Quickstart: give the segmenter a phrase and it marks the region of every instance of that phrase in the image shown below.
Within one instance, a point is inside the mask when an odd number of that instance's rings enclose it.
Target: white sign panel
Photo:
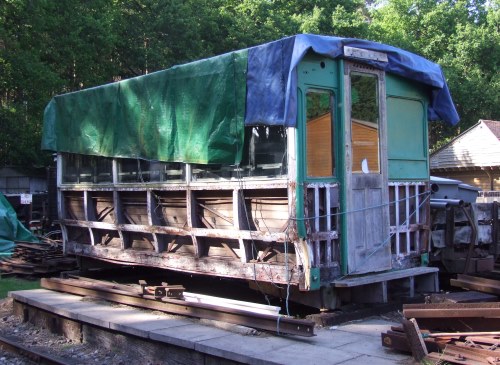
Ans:
[[[21,204],[31,204],[32,202],[32,194],[21,194],[20,198]]]
[[[372,60],[384,62],[388,62],[388,57],[386,53],[375,51],[358,48],[348,46],[344,46],[344,55],[347,57],[362,59]]]

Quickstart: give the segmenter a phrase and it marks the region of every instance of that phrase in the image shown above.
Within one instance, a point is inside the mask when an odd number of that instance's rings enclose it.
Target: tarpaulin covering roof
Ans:
[[[42,149],[114,157],[127,157],[166,161],[186,161],[197,163],[239,161],[241,153],[239,146],[243,144],[243,125],[247,52],[239,51],[110,84],[54,97],[45,109]]]
[[[432,90],[431,100],[428,111],[428,120],[443,120],[453,125],[457,123],[459,119],[440,66],[422,57],[398,48],[370,41],[348,38],[302,34],[276,41],[249,49],[248,58],[247,96],[245,124],[260,124],[295,126],[297,109],[296,92],[297,78],[296,67],[308,51],[333,58],[344,57],[344,46],[348,46],[386,53],[388,58],[388,62],[360,59],[358,61],[412,80],[431,86]]]
[[[296,67],[309,50],[333,58],[343,57],[343,47],[347,45],[387,53],[388,62],[357,60],[384,70],[431,86],[432,94],[428,114],[430,120],[442,119],[452,124],[458,123],[458,117],[441,70],[439,66],[419,56],[394,47],[363,40],[313,35],[297,35],[244,50],[233,52],[123,81],[54,97],[45,109],[42,148],[47,150],[114,157],[142,158],[152,160],[198,163],[220,163],[237,164],[241,160],[244,126],[257,124],[295,126],[297,109],[296,90],[297,80]]]
[[[22,224],[18,219],[15,210],[2,193],[0,193],[0,253],[10,252],[14,248],[16,240],[21,241],[38,242],[38,239],[26,228]]]

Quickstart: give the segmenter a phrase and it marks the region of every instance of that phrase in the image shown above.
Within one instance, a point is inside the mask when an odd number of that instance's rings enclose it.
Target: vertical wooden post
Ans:
[[[394,187],[395,195],[394,194],[395,206],[395,224],[396,230],[395,234],[396,242],[396,248],[395,252],[396,256],[400,254],[400,237],[399,233],[400,225],[399,213],[400,215],[399,208],[399,185],[396,184]]]
[[[245,212],[242,210],[245,209],[245,203],[243,193],[240,189],[233,189],[233,225],[235,230],[239,230],[245,227],[249,230],[248,224],[244,222]],[[247,249],[244,239],[238,239],[240,250],[240,260],[244,263],[248,262],[248,256]]]
[[[126,249],[130,247],[130,238],[128,233],[119,228],[119,225],[125,223],[125,220],[123,212],[123,208],[120,195],[118,191],[114,190],[113,192],[113,196],[115,216],[115,223],[117,226],[117,231],[119,235],[121,242],[121,248],[122,250]]]
[[[332,230],[331,223],[331,215],[330,217],[331,211],[331,188],[328,186],[324,188],[325,192],[324,201],[326,220],[326,231],[329,232]],[[326,265],[330,266],[332,262],[332,239],[328,238],[326,242],[326,248],[325,253],[326,259],[325,261]]]
[[[454,207],[452,205],[450,208],[445,211],[446,217],[445,241],[445,243],[446,247],[453,247],[454,243],[454,239],[455,223],[454,219],[455,219]]]
[[[196,214],[196,198],[192,190],[188,187],[186,191],[187,217],[188,227],[193,228],[198,227],[198,218]],[[193,234],[191,236],[195,252],[195,258],[199,258],[203,256],[203,249],[201,240]]]
[[[499,213],[498,215],[499,204],[497,201],[493,201],[492,206],[492,229],[491,233],[492,237],[492,250],[490,250],[490,253],[494,255],[495,262],[499,254],[498,230],[499,232]]]
[[[63,180],[63,157],[61,153],[58,153],[56,159],[56,170],[57,200],[58,219],[62,220],[66,218],[64,195],[61,189],[61,187]],[[65,255],[67,253],[66,248],[66,244],[68,241],[68,232],[65,224],[60,224],[63,241],[63,251]]]
[[[96,221],[95,210],[91,194],[87,189],[83,193],[84,213],[86,222],[87,221]],[[95,246],[98,239],[97,235],[91,227],[88,228],[88,229],[91,241],[91,246]]]
[[[157,216],[155,212],[156,212],[156,206],[158,203],[152,191],[149,188],[147,191],[147,208],[148,224],[152,226],[155,225],[160,225],[160,220]],[[160,246],[160,242],[161,238],[159,240],[159,235],[155,233],[152,233],[153,241],[154,251],[158,253],[165,248]]]
[[[410,238],[410,207],[410,188],[407,182],[405,185],[405,207],[406,235],[406,252],[408,255],[411,251]]]
[[[320,229],[320,209],[319,194],[319,190],[318,185],[314,186],[314,231],[319,233]],[[315,239],[314,244],[314,262],[316,266],[320,265],[321,252],[320,247],[320,241]]]
[[[419,192],[420,194],[419,185],[418,184],[414,186],[415,198],[415,223],[419,225],[421,224],[420,219],[420,197]],[[415,250],[417,253],[420,252],[421,247],[420,242],[420,229],[416,229],[418,230],[415,233]]]

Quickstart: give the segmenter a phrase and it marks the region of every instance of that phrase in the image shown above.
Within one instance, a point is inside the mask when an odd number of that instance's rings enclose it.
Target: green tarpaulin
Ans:
[[[22,241],[38,242],[38,239],[26,228],[22,224],[18,219],[14,209],[2,193],[0,193],[0,255],[11,252],[11,251],[15,245],[14,240]]]
[[[243,50],[191,63],[146,75],[102,86],[54,97],[45,109],[42,149],[54,151],[113,157],[136,158],[161,161],[199,163],[221,163],[236,164],[240,162],[243,138],[246,86],[247,51]]]

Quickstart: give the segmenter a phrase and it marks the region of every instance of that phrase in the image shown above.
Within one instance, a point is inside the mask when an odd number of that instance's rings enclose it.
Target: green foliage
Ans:
[[[443,69],[461,120],[456,129],[441,125],[431,125],[431,147],[435,148],[443,140],[447,140],[473,125],[480,119],[500,119],[499,61],[500,41],[499,1],[471,0],[388,0],[379,6],[372,9],[372,23],[369,30],[373,39],[412,51],[440,64]]]
[[[438,124],[431,125],[431,145],[455,135],[481,119],[500,119],[499,37],[500,9],[499,0],[313,0],[169,0],[4,0],[0,5],[0,121],[2,129],[0,136],[0,165],[40,166],[50,162],[49,154],[41,153],[39,149],[43,109],[52,96],[155,71],[178,64],[254,45],[299,33],[312,33],[372,39],[413,51],[442,65],[462,121],[457,129]]]

